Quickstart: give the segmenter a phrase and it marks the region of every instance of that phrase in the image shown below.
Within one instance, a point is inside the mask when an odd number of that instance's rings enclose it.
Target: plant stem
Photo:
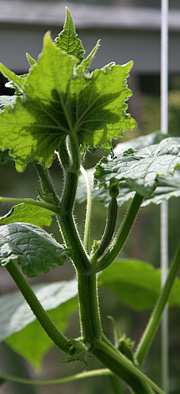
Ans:
[[[98,298],[97,291],[97,287],[96,274],[87,275],[78,271],[78,283],[79,303],[81,322],[81,328],[83,337],[85,343],[93,344],[93,343],[101,338],[102,334],[99,312]]]
[[[161,394],[165,394],[159,387],[131,363],[127,358],[106,342],[101,340],[96,342],[95,347],[91,350],[98,360],[102,362],[104,366],[109,368],[114,374],[120,378],[133,390],[134,390],[135,394],[153,394],[154,392],[153,390],[157,391],[157,393]]]
[[[125,218],[123,223],[118,232],[112,244],[105,254],[100,258],[94,266],[98,272],[104,269],[110,265],[114,260],[117,256],[122,248],[129,234],[141,205],[143,198],[143,197],[136,193],[133,199]]]
[[[80,373],[70,376],[62,378],[50,380],[31,380],[14,376],[9,375],[5,374],[0,374],[0,379],[2,379],[21,383],[29,385],[34,385],[45,386],[54,385],[58,384],[71,382],[87,378],[93,378],[91,377],[101,376],[112,375],[112,372],[108,369],[103,368],[103,369],[92,370]]]
[[[114,375],[110,375],[109,378],[110,383],[114,394],[124,394],[123,391],[120,381],[120,379],[118,379],[118,377]]]
[[[25,204],[32,205],[44,208],[56,213],[57,215],[59,212],[59,208],[55,205],[49,203],[45,203],[40,201],[33,200],[32,198],[20,198],[4,197],[0,197],[0,202],[4,202],[19,203],[23,203]]]
[[[84,178],[86,183],[87,195],[87,199],[86,214],[84,230],[84,246],[87,252],[88,253],[89,253],[90,247],[90,232],[91,214],[92,206],[91,189],[89,179],[85,170],[81,164],[80,169],[80,170]]]
[[[59,154],[58,156],[61,163],[65,171],[69,168],[70,162],[70,158],[67,147],[67,143],[66,139],[63,139],[60,144],[59,149]]]
[[[172,287],[180,266],[180,244],[177,250],[177,251],[177,252],[173,261],[170,268],[165,284],[161,291],[158,299],[145,331],[137,348],[135,355],[135,357],[140,366],[143,362],[151,344],[158,329],[162,315],[170,294]]]
[[[48,171],[44,166],[43,164],[39,164],[35,162],[34,161],[34,165],[38,174],[39,174],[40,180],[41,180],[42,188],[46,196],[47,191],[49,195],[49,196],[52,200],[53,203],[58,204],[60,202],[54,187]]]
[[[5,266],[7,270],[16,284],[19,289],[39,322],[47,334],[52,340],[56,345],[59,348],[65,353],[70,355],[74,351],[70,343],[67,339],[59,330],[52,321],[47,313],[44,309],[34,293],[26,280],[14,263],[10,262]]]
[[[105,230],[98,248],[97,248],[95,252],[92,256],[91,258],[91,262],[93,262],[97,260],[103,253],[108,246],[111,240],[114,233],[116,223],[117,215],[117,202],[116,198],[112,198],[108,208],[108,213]]]
[[[77,269],[82,272],[89,271],[91,264],[85,249],[82,243],[74,221],[73,214],[73,210],[75,197],[77,186],[78,175],[70,170],[66,172],[65,183],[62,197],[60,205],[60,213],[57,217],[58,222],[60,226],[61,232],[67,246],[70,250],[72,260]]]

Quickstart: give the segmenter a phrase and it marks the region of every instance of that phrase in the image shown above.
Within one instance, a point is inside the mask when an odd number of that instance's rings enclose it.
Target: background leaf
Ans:
[[[66,258],[67,251],[48,233],[40,228],[31,224],[15,223],[0,226],[0,264],[3,266],[7,264],[13,260],[17,260],[22,267],[22,270],[27,277],[33,277],[42,272],[47,273],[50,269],[63,264]]]
[[[117,260],[108,268],[99,274],[99,278],[98,280],[99,284],[109,289],[115,293],[123,304],[127,305],[133,309],[141,311],[153,308],[160,292],[160,286],[161,280],[160,275],[160,270],[153,267],[154,266],[141,261],[135,260]],[[172,289],[171,294],[169,300],[169,305],[171,306],[175,305],[180,306],[180,280],[176,279]]]
[[[2,296],[0,298],[0,313],[1,317],[0,324],[0,341],[6,340],[7,344],[24,357],[37,369],[39,369],[43,358],[45,354],[53,345],[53,343],[41,327],[27,304],[21,294],[18,291],[11,294]],[[61,331],[65,333],[68,323],[69,317],[78,309],[77,294],[77,283],[75,279],[68,281],[37,285],[32,287],[43,306],[48,312],[54,322]],[[36,338],[36,345],[34,348],[34,341]]]
[[[24,204],[23,202],[23,204],[19,204],[12,207],[10,211],[5,215],[2,217],[0,217],[0,225],[3,225],[17,222],[30,223],[40,227],[46,226],[50,226],[52,221],[51,215],[52,216],[56,214],[44,208],[36,206]]]
[[[180,138],[166,138],[157,145],[151,145],[148,147],[136,151],[132,149],[127,150],[121,155],[112,159],[103,158],[96,166],[96,171],[94,176],[95,182],[99,187],[104,186],[108,188],[112,182],[118,183],[125,180],[127,182],[130,189],[135,191],[141,195],[148,197],[152,194],[157,185],[157,180],[159,176],[164,177],[169,177],[173,175],[176,168],[178,168],[180,164]]]
[[[169,178],[162,177],[158,177],[156,189],[154,191],[151,195],[144,198],[141,207],[144,207],[152,203],[155,204],[160,204],[164,201],[167,201],[172,198],[176,197],[180,197],[180,170],[176,170],[173,176]],[[94,188],[93,183],[93,175],[95,171],[95,168],[86,170],[90,183],[91,187],[92,199],[100,202],[106,207],[108,206],[111,200],[109,193],[109,190],[104,187],[100,188]],[[121,181],[119,184],[119,194],[117,198],[117,203],[119,207],[133,198],[136,192],[131,191],[130,187],[126,181]],[[83,176],[81,174],[79,177],[77,192],[76,197],[77,202],[80,203],[86,201],[87,197],[86,187]]]

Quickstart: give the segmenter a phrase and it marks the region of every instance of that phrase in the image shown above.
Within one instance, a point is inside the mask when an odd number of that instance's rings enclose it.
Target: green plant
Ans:
[[[0,201],[17,203],[8,214],[0,219],[0,265],[9,272],[34,314],[24,306],[19,293],[0,297],[1,322],[0,339],[5,340],[14,349],[22,354],[36,366],[52,342],[67,355],[63,362],[81,360],[86,366],[90,355],[99,360],[104,368],[85,372],[55,381],[36,381],[35,384],[49,384],[66,382],[92,376],[109,374],[115,394],[123,392],[119,382],[123,380],[133,394],[164,393],[161,389],[141,371],[142,366],[157,330],[166,304],[179,304],[178,296],[180,284],[176,277],[180,261],[180,246],[170,267],[166,283],[160,291],[160,274],[149,264],[133,260],[127,261],[117,258],[129,234],[141,206],[153,203],[159,204],[164,200],[180,195],[180,177],[177,169],[180,164],[180,138],[166,138],[159,133],[137,138],[129,143],[118,145],[115,156],[110,141],[119,136],[127,129],[132,130],[136,127],[136,122],[126,113],[127,107],[126,101],[132,95],[126,83],[133,62],[121,66],[111,63],[101,69],[89,73],[88,69],[99,47],[99,41],[89,55],[85,58],[83,45],[77,37],[71,15],[67,9],[67,14],[64,29],[53,42],[48,32],[45,36],[43,49],[37,61],[26,55],[30,65],[29,74],[17,76],[1,64],[0,70],[9,81],[7,85],[15,90],[14,96],[0,96],[0,136],[1,146],[0,159],[2,164],[9,160],[14,160],[17,171],[22,172],[29,162],[33,162],[40,179],[41,185],[37,199],[1,197]],[[105,285],[119,295],[125,302],[140,309],[154,307],[151,317],[136,351],[133,353],[133,341],[121,334],[114,320],[115,344],[111,343],[104,333],[101,322],[97,286]],[[77,277],[68,282],[61,282],[31,287],[24,276],[31,278],[65,263],[66,258],[71,259]],[[100,241],[95,239],[91,247],[90,236],[91,208],[92,198],[96,198],[109,208],[105,229]],[[96,147],[104,148],[111,155],[102,158],[96,166],[94,174],[94,189],[91,180],[92,170],[85,171],[82,165],[87,150],[93,153]],[[83,242],[80,237],[73,214],[75,199],[82,203],[87,197],[87,207]],[[81,330],[81,338],[68,339],[64,334],[68,318],[78,307]],[[64,172],[63,193],[59,196],[54,187],[48,169],[57,158]],[[50,216],[55,216],[63,239],[62,246],[41,227],[50,225]],[[128,211],[116,234],[115,231],[118,207],[128,200],[132,200]],[[34,329],[36,337],[36,349],[27,346],[28,333],[32,335]],[[6,380],[33,383],[22,379],[1,374],[1,384]],[[37,319],[48,337],[44,337],[37,324]],[[19,269],[18,264],[22,267],[23,275]],[[132,289],[138,290],[132,295]],[[13,322],[9,323],[13,313]]]

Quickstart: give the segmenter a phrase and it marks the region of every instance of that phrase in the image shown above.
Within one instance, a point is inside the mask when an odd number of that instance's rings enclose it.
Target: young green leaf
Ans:
[[[51,216],[55,215],[55,213],[51,212],[51,214],[48,210],[41,207],[31,205],[23,204],[18,204],[11,208],[11,209],[7,214],[2,217],[0,217],[0,225],[4,225],[6,224],[18,222],[25,223],[30,223],[40,227],[46,226],[50,226],[52,221]]]
[[[80,62],[84,59],[83,58],[85,51],[83,46],[81,40],[77,38],[77,36],[72,16],[71,16],[70,12],[66,6],[66,18],[64,26],[62,31],[55,40],[57,46],[62,50],[73,56]]]
[[[141,149],[137,151],[130,149],[126,151],[121,155],[113,159],[103,158],[96,167],[95,178],[95,184],[100,187],[104,186],[108,188],[112,182],[119,184],[120,182],[125,180],[131,191],[135,191],[142,196],[149,197],[155,189],[157,185],[158,177],[169,177],[173,175],[176,168],[180,167],[180,138],[167,138],[163,140],[157,145],[152,145],[146,148]]]
[[[22,269],[25,275],[30,278],[38,275],[42,272],[46,273],[52,268],[63,264],[66,258],[67,251],[53,238],[45,231],[34,225],[26,223],[12,223],[10,224],[0,226],[0,265],[4,266],[13,260],[17,260],[22,267]]]
[[[38,322],[22,296],[17,290],[11,294],[0,296],[0,313],[1,317],[0,324],[0,341],[6,340],[9,346],[24,357],[38,370],[41,366],[42,358],[53,345],[51,340],[44,331]],[[32,287],[45,310],[47,310],[54,323],[63,333],[66,330],[70,316],[78,309],[77,294],[77,284],[76,280],[69,280],[71,281],[56,282],[56,283],[36,285]],[[36,337],[36,351],[34,351],[34,340]]]
[[[135,260],[116,260],[110,267],[103,271],[99,275],[99,285],[111,290],[116,294],[122,303],[138,311],[146,310],[153,308],[156,302],[160,292],[161,286],[161,273],[159,269],[155,269],[153,265],[141,261]],[[169,300],[169,306],[180,305],[180,301],[179,297],[180,291],[180,280],[176,279],[173,286]]]

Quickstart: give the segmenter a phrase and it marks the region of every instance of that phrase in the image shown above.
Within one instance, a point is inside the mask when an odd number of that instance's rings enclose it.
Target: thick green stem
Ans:
[[[96,261],[103,253],[108,246],[111,240],[114,233],[116,223],[117,215],[117,201],[115,197],[114,196],[111,200],[111,201],[108,208],[108,213],[105,230],[100,243],[97,249],[91,258],[91,262]]]
[[[164,286],[161,291],[153,312],[151,316],[148,324],[136,351],[135,357],[140,366],[143,362],[152,342],[157,331],[158,330],[162,315],[168,300],[173,284],[178,272],[180,265],[180,244],[174,259],[172,263]]]
[[[36,317],[43,328],[47,334],[58,347],[65,353],[71,355],[74,350],[72,346],[65,336],[61,333],[52,321],[47,313],[44,309],[34,293],[26,280],[14,263],[11,262],[6,265],[6,268],[24,297]]]
[[[114,374],[120,378],[133,390],[135,394],[153,394],[154,390],[161,394],[165,394],[159,387],[138,369],[124,356],[110,345],[109,345],[103,341],[97,341],[94,348],[93,347],[92,352],[100,362],[102,362],[104,366],[108,367]]]
[[[99,311],[97,288],[96,274],[87,275],[78,271],[78,282],[79,304],[80,311],[81,325],[82,334],[85,343],[93,344],[93,343],[101,338],[102,334]]]
[[[119,253],[123,246],[129,234],[139,210],[141,203],[142,203],[143,197],[141,196],[136,193],[130,206],[123,223],[115,239],[110,247],[104,255],[96,262],[98,263],[93,265],[97,271],[100,271],[104,269],[110,265],[115,259]]]
[[[78,270],[82,271],[86,271],[90,269],[90,262],[88,256],[82,243],[74,221],[73,215],[72,211],[73,211],[75,197],[77,185],[78,175],[68,170],[66,173],[65,183],[64,187],[63,194],[60,206],[60,213],[57,217],[60,227],[62,235],[68,248],[70,248],[70,252],[72,260]]]

